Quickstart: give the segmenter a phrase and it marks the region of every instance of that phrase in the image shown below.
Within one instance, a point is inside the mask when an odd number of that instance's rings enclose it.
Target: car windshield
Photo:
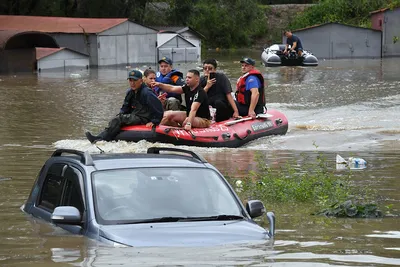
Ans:
[[[200,168],[141,168],[98,171],[93,174],[92,180],[95,208],[97,221],[101,224],[110,224],[137,223],[149,221],[166,221],[178,219],[206,220],[211,217],[223,219],[230,218],[239,218],[243,217],[242,209],[223,178],[215,170]]]

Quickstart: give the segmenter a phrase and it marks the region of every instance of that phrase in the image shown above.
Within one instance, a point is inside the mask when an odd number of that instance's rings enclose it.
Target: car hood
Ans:
[[[206,246],[240,242],[255,240],[264,240],[268,238],[267,231],[263,228],[252,222],[245,220],[238,221],[213,221],[191,222],[154,223],[123,225],[111,225],[101,226],[99,235],[112,241],[131,246]]]

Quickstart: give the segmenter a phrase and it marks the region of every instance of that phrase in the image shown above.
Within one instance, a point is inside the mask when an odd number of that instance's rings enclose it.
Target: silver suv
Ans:
[[[22,208],[24,212],[52,223],[73,233],[83,235],[116,246],[200,246],[269,239],[274,236],[275,220],[273,212],[268,212],[269,230],[260,227],[251,219],[262,215],[265,211],[264,205],[258,200],[248,201],[245,208],[236,194],[221,173],[200,155],[191,151],[173,148],[165,148],[151,147],[146,153],[134,154],[91,154],[77,150],[57,149],[43,166],[35,182],[29,197]]]

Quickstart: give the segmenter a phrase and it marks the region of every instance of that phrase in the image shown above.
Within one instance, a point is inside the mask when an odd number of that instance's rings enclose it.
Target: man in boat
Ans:
[[[202,76],[200,80],[200,84],[204,89],[207,93],[209,105],[216,109],[215,121],[218,122],[228,119],[232,117],[237,118],[239,114],[237,107],[233,98],[231,94],[232,90],[231,84],[229,80],[225,74],[216,71],[217,67],[217,61],[214,59],[208,59],[203,62],[203,70],[204,76]]]
[[[190,131],[193,128],[206,128],[210,126],[210,115],[207,94],[200,85],[200,75],[199,71],[192,69],[187,72],[186,79],[186,84],[182,86],[173,86],[173,85],[156,82],[152,84],[169,93],[181,94],[185,93],[185,99],[187,106],[186,111],[166,111],[160,125],[181,126]]]
[[[158,62],[159,66],[159,70],[156,74],[156,81],[161,83],[181,86],[185,84],[182,73],[175,69],[173,69],[173,63],[171,59],[167,57],[162,57]],[[155,87],[154,89],[157,95],[157,96],[161,96],[166,99],[163,102],[163,106],[164,110],[181,110],[182,97],[178,94],[174,93],[169,93],[165,94],[159,87]]]
[[[241,60],[241,70],[243,74],[237,81],[236,96],[236,103],[240,116],[251,116],[252,118],[256,118],[256,115],[264,112],[265,99],[264,94],[264,80],[263,76],[260,71],[255,68],[255,60],[251,58],[246,57]]]
[[[123,104],[118,115],[110,121],[108,127],[98,135],[94,136],[89,132],[84,133],[91,144],[101,140],[110,141],[114,139],[120,131],[121,127],[131,125],[145,125],[148,127],[152,127],[159,124],[163,116],[163,108],[161,103],[155,94],[143,81],[142,76],[142,72],[138,70],[131,70],[128,74],[128,78],[130,87],[127,91]]]
[[[288,54],[289,52],[293,52],[295,51],[299,57],[302,56],[303,50],[302,43],[299,37],[293,34],[292,33],[290,30],[285,30],[284,33],[287,39],[285,48],[283,52],[284,54]],[[288,49],[289,45],[291,46],[288,52]]]

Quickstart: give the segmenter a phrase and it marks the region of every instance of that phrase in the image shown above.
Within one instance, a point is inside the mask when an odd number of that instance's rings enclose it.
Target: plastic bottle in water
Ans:
[[[353,157],[349,157],[348,162],[349,164],[353,164],[356,167],[361,166],[365,166],[367,163],[364,159],[360,158]]]

